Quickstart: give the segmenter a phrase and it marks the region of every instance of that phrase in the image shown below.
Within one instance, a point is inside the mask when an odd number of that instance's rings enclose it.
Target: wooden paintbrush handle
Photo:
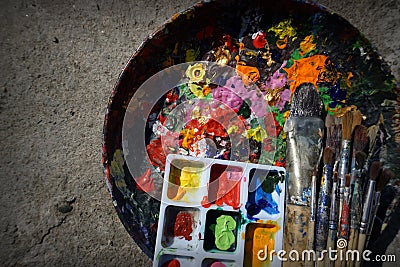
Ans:
[[[348,250],[353,250],[357,248],[353,246],[356,244],[355,243],[355,241],[354,243],[356,232],[355,234],[356,230],[357,229],[351,228],[350,231],[349,239],[348,244]],[[352,267],[354,266],[354,262],[350,260],[348,260],[346,264],[347,267]],[[358,240],[358,235],[357,238]]]
[[[307,236],[307,249],[310,250],[314,250],[315,229],[315,221],[310,221],[309,223]],[[305,266],[307,267],[311,267],[315,266],[315,264],[313,260],[310,261],[306,260],[305,261]]]
[[[359,255],[362,255],[364,248],[366,240],[366,235],[365,233],[361,233],[360,235],[359,233],[358,248],[359,249],[357,249],[359,253]],[[358,262],[357,260],[355,264],[356,267],[360,267],[361,265],[361,258]]]

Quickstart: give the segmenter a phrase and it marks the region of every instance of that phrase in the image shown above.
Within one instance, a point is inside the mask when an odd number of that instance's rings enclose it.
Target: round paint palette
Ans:
[[[387,66],[361,33],[338,15],[329,12],[318,5],[294,1],[224,1],[220,0],[201,3],[175,16],[144,42],[131,58],[122,73],[112,93],[105,116],[103,154],[104,173],[115,208],[126,229],[145,254],[153,259],[156,241],[164,170],[167,154],[176,154],[266,164],[285,167],[285,135],[282,129],[288,114],[292,94],[301,83],[311,83],[318,91],[324,104],[324,114],[340,114],[349,109],[358,108],[366,118],[363,122],[366,127],[380,123],[385,150],[375,157],[384,157],[384,161],[396,171],[399,155],[392,128],[398,102],[395,81]],[[213,62],[220,67],[223,79],[218,79],[213,74],[216,70],[206,62]],[[211,107],[207,116],[199,115],[196,106],[207,105]],[[243,141],[247,141],[244,152],[233,148]],[[233,121],[221,123],[222,119],[234,115]],[[210,101],[222,103],[217,109]],[[241,138],[237,143],[232,134]],[[159,83],[166,87],[158,90]]]

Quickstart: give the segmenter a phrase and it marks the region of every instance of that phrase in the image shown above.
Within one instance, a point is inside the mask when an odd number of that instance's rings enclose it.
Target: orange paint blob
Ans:
[[[349,72],[347,77],[346,80],[346,84],[350,89],[351,87],[351,83],[350,79],[354,77],[353,73],[351,72]]]
[[[286,47],[288,43],[288,37],[287,35],[284,39],[280,39],[276,41],[276,45],[279,49],[283,49],[286,48]]]
[[[210,207],[212,203],[210,201],[209,203],[208,196],[204,196],[201,202],[201,204],[204,208],[208,208]]]
[[[244,267],[263,267],[270,266],[271,260],[271,251],[275,249],[275,234],[281,229],[276,221],[267,220],[269,221],[261,221],[257,223],[250,223],[246,229]],[[274,253],[272,256],[276,255]],[[261,259],[260,261],[259,256]]]
[[[237,64],[236,67],[237,74],[241,77],[244,85],[247,86],[251,83],[249,82],[255,82],[259,80],[260,79],[260,75],[259,70],[255,67]]]
[[[325,69],[325,62],[328,56],[322,55],[315,55],[307,58],[303,58],[294,61],[294,63],[291,67],[287,68],[282,68],[288,73],[288,79],[292,81],[290,84],[290,89],[292,94],[300,84],[305,83],[312,83],[317,89],[317,83],[320,75]]]
[[[262,228],[257,228],[254,230],[253,245],[253,253],[252,266],[257,267],[265,266],[267,263],[271,261],[270,255],[270,251],[274,249],[274,236],[277,231],[279,228],[274,225],[268,225],[268,227]],[[265,261],[264,262],[259,260],[258,258],[258,254],[260,250],[263,250],[265,254],[266,253],[268,254]]]

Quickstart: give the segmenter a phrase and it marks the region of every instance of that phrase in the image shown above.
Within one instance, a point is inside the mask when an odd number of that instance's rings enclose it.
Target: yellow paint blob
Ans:
[[[274,32],[276,36],[280,39],[283,39],[288,36],[289,37],[295,37],[296,35],[297,34],[295,29],[293,28],[291,19],[288,19],[281,22],[276,26],[272,27],[269,30],[268,28],[268,32]],[[292,40],[295,40],[297,38],[292,38]]]
[[[183,167],[181,171],[180,182],[180,187],[187,188],[198,188],[200,185],[200,173],[198,168],[190,167]]]
[[[267,136],[267,134],[265,130],[259,126],[258,126],[254,129],[249,129],[246,133],[246,137],[250,139],[252,139],[258,142],[262,142]]]
[[[306,37],[305,38],[300,44],[300,50],[299,52],[301,56],[303,56],[309,52],[315,49],[316,49],[316,44],[312,41],[314,41],[313,35],[310,35]]]

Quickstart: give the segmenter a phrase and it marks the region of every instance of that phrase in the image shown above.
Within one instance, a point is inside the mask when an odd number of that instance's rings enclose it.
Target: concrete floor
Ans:
[[[196,0],[162,1],[153,0],[117,1],[94,0],[78,1],[23,0],[13,1],[2,0],[0,4],[0,119],[0,141],[1,153],[0,174],[0,266],[89,266],[98,265],[115,266],[150,266],[151,262],[138,248],[120,223],[108,195],[102,173],[101,157],[102,127],[105,110],[110,93],[120,71],[130,56],[143,40],[169,17],[193,4]],[[390,65],[396,78],[400,79],[399,63],[400,57],[400,2],[396,0],[342,0],[338,1],[321,0],[320,2],[347,19],[364,33]],[[386,253],[395,253],[400,258],[400,238],[399,235]]]

